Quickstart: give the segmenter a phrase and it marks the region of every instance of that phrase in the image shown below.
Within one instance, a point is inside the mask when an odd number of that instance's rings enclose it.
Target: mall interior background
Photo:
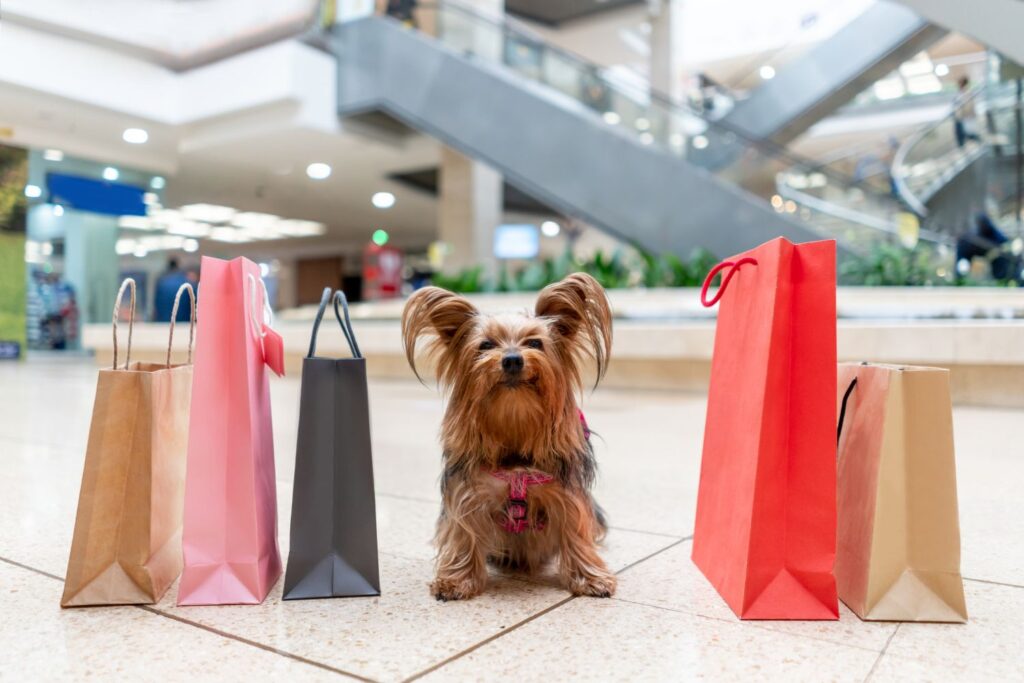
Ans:
[[[429,280],[466,292],[533,290],[573,268],[586,268],[610,287],[693,286],[713,261],[781,233],[800,240],[834,236],[840,241],[842,282],[851,285],[1003,285],[1021,281],[1021,198],[1018,45],[992,26],[958,15],[954,3],[793,0],[786,2],[534,2],[527,0],[419,3],[410,22],[376,15],[371,1],[290,0],[243,12],[241,2],[106,4],[88,9],[74,2],[6,1],[0,50],[0,143],[3,147],[4,340],[32,349],[81,349],[83,327],[106,320],[118,280],[130,274],[140,284],[140,318],[153,321],[155,283],[172,259],[195,280],[199,255],[246,255],[261,264],[276,310],[314,304],[323,285],[343,288],[353,302],[395,297]],[[955,117],[965,111],[968,140],[958,145]],[[18,317],[23,271],[25,332],[10,320]],[[983,215],[998,236],[977,234]]]

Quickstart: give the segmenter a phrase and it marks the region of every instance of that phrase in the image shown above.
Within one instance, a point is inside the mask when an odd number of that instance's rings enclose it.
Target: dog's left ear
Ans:
[[[548,286],[539,293],[535,309],[536,315],[551,319],[553,333],[570,344],[581,343],[597,364],[597,380],[604,376],[610,355],[612,338],[612,314],[605,291],[593,277],[584,273],[574,273],[561,281]]]

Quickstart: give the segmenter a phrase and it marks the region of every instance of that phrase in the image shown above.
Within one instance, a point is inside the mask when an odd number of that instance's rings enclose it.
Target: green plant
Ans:
[[[840,265],[839,274],[841,284],[871,286],[916,286],[949,284],[944,275],[945,270],[936,264],[936,254],[931,250],[920,246],[912,249],[893,244],[880,243],[872,246],[866,254],[847,257]]]

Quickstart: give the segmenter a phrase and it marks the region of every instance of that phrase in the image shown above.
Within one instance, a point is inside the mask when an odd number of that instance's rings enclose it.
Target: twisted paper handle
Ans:
[[[171,362],[171,357],[174,329],[181,297],[183,292],[187,291],[189,296],[191,308],[190,315],[190,335],[188,349],[188,364],[192,364],[192,355],[196,321],[196,299],[194,291],[190,283],[184,283],[179,288],[175,297],[172,309],[166,361],[166,366],[170,368]]]
[[[128,329],[128,339],[124,369],[127,370],[130,362],[131,343],[136,305],[136,282],[131,278],[126,278],[122,283],[118,291],[113,310],[112,323],[113,321],[113,362],[112,369],[117,370],[118,346],[118,340],[117,329],[121,303],[126,288],[130,288],[130,315]]]
[[[716,304],[723,295],[730,280],[742,265],[749,264],[757,265],[757,260],[751,257],[744,257],[735,262],[729,261],[724,261],[715,266],[708,274],[703,284],[700,297],[703,306],[710,307]],[[726,268],[730,268],[729,272],[724,275],[721,283],[713,298],[709,302],[707,299],[707,293],[712,281],[716,274]]]

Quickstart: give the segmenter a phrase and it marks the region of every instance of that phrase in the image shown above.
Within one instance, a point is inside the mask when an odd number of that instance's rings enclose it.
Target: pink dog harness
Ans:
[[[525,470],[519,469],[511,470],[504,469],[491,471],[491,475],[508,483],[508,491],[507,516],[501,525],[503,529],[512,534],[519,534],[529,530],[541,530],[545,527],[540,521],[532,525],[527,518],[527,498],[529,486],[546,484],[553,480],[554,476],[535,470]],[[582,411],[578,411],[585,438],[589,441],[591,433]]]

